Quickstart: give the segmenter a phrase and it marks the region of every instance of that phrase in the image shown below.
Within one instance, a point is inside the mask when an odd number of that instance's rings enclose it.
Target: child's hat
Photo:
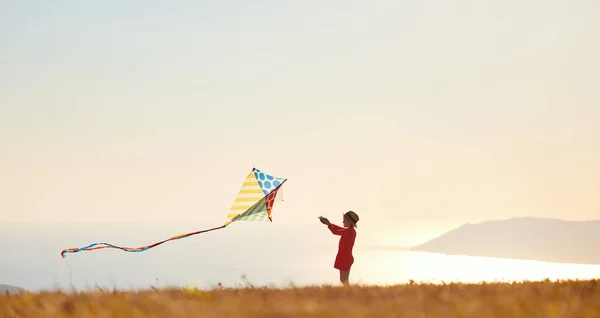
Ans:
[[[350,210],[344,214],[344,218],[345,216],[356,228],[357,224],[356,224],[359,220],[359,216],[354,212]]]

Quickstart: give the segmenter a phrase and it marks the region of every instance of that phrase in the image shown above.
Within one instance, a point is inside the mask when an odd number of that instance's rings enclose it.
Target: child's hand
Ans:
[[[321,223],[328,225],[330,224],[329,220],[327,218],[323,217],[320,218]]]

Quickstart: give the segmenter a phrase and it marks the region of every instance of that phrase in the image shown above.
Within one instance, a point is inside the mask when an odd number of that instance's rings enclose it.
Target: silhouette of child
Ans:
[[[356,232],[355,229],[359,220],[358,215],[352,211],[348,211],[343,216],[343,227],[341,227],[331,223],[327,218],[323,217],[319,218],[321,222],[326,225],[331,232],[335,235],[341,236],[339,241],[338,250],[334,264],[334,268],[340,270],[340,280],[342,284],[346,286],[349,285],[349,276],[350,270],[354,262],[354,258],[352,252],[356,236]]]

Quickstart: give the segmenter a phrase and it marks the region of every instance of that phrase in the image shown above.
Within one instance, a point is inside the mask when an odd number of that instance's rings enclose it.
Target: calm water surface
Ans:
[[[0,284],[11,284],[31,290],[66,288],[87,289],[95,286],[124,289],[195,285],[202,288],[208,288],[218,283],[228,286],[245,283],[243,277],[252,284],[286,286],[292,282],[296,285],[319,284],[338,284],[338,273],[332,268],[338,240],[325,231],[317,231],[302,241],[284,232],[279,233],[257,230],[248,226],[217,233],[213,232],[169,243],[143,253],[128,253],[116,250],[103,250],[68,255],[65,260],[59,256],[63,248],[83,245],[97,241],[100,236],[107,242],[115,242],[131,246],[144,245],[183,231],[181,227],[171,228],[155,228],[99,227],[94,231],[89,229],[49,226],[42,228],[4,228],[0,235],[0,247],[3,253],[0,263]],[[600,266],[549,263],[532,261],[446,255],[398,250],[380,250],[359,245],[355,252],[355,264],[350,276],[353,282],[367,284],[388,284],[403,283],[411,280],[437,283],[455,281],[471,282],[555,279],[600,278]],[[276,241],[271,238],[279,235]]]

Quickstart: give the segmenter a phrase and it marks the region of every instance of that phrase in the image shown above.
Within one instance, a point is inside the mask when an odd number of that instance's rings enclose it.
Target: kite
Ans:
[[[284,178],[275,177],[256,168],[253,168],[246,178],[227,215],[227,220],[223,225],[212,228],[175,236],[168,239],[145,246],[133,248],[131,247],[122,247],[107,243],[94,243],[84,247],[64,249],[61,253],[61,257],[64,258],[66,253],[75,253],[83,251],[89,251],[107,248],[119,249],[128,252],[142,252],[172,240],[177,240],[198,234],[225,228],[233,222],[240,221],[267,221],[272,222],[272,213],[275,201],[282,201],[281,194],[281,187],[288,180]]]

